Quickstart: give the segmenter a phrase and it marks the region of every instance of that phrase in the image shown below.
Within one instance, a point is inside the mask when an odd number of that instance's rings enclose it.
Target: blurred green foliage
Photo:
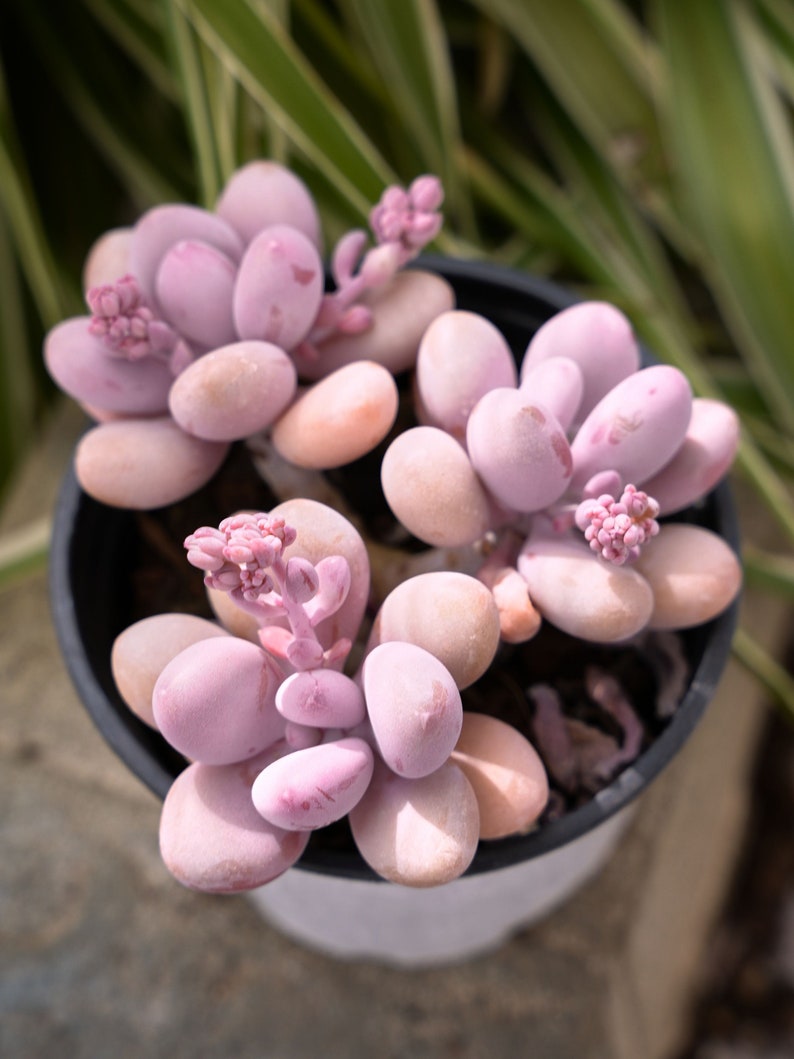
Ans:
[[[794,297],[794,6],[787,0],[553,0],[96,0],[5,0],[0,9],[0,456],[0,490],[32,437],[50,393],[39,364],[41,335],[56,320],[79,309],[80,264],[93,238],[156,202],[177,198],[210,204],[232,169],[252,157],[274,157],[291,165],[313,186],[330,236],[363,219],[385,182],[432,170],[442,176],[447,193],[446,224],[438,249],[539,271],[622,306],[656,355],[685,369],[699,394],[726,397],[741,413],[744,430],[738,469],[782,532],[781,554],[770,554],[751,539],[745,552],[748,580],[794,599]],[[742,630],[736,653],[794,711],[794,683]]]

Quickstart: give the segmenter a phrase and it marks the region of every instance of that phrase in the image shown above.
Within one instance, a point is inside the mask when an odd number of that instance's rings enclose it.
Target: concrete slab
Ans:
[[[158,803],[118,763],[82,711],[59,657],[49,620],[45,578],[40,574],[0,594],[0,760],[0,1054],[22,1059],[60,1054],[76,1059],[196,1056],[287,1059],[318,1056],[463,1057],[532,1055],[534,1059],[662,1059],[673,1054],[690,1002],[697,964],[730,877],[747,809],[748,776],[764,714],[756,687],[733,666],[712,706],[684,752],[643,798],[628,836],[601,876],[544,923],[523,932],[494,954],[448,968],[404,972],[363,961],[342,963],[301,948],[269,928],[243,898],[212,898],[184,891],[165,872],[157,852]],[[75,421],[59,422],[23,477],[3,520],[17,524],[49,508],[57,479],[74,437]],[[762,636],[777,636],[774,608],[750,599],[752,628]]]

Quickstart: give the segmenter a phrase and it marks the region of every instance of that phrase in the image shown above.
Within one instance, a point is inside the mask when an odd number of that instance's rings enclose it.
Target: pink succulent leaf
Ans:
[[[629,483],[617,501],[611,494],[603,494],[596,498],[583,501],[576,510],[575,520],[592,549],[603,559],[616,565],[621,565],[638,556],[641,546],[659,533],[659,525],[656,519],[659,513],[659,505],[654,499]]]
[[[623,484],[620,476],[615,470],[605,470],[597,473],[586,483],[582,490],[582,496],[586,499],[593,499],[598,497],[603,494],[610,494],[614,496],[623,490]]]
[[[347,233],[338,241],[332,255],[331,270],[334,280],[338,286],[343,286],[353,275],[355,268],[367,242],[367,233],[362,229],[354,229]]]
[[[339,668],[344,663],[352,648],[352,640],[348,638],[340,638],[332,644],[330,648],[324,652],[323,658],[325,666],[329,668]]]
[[[312,330],[333,330],[336,326],[343,313],[344,309],[338,297],[338,292],[334,294],[325,294],[322,299],[320,305]]]
[[[317,668],[323,665],[324,655],[323,648],[315,638],[301,637],[292,637],[286,648],[286,657],[290,664],[298,671],[303,671]]]
[[[319,622],[337,612],[347,597],[351,584],[351,573],[349,564],[343,556],[336,555],[323,558],[316,564],[315,569],[318,579],[318,587],[315,596],[305,604],[304,609],[312,626],[316,626]]]
[[[314,566],[306,559],[295,557],[287,562],[284,588],[294,602],[304,604],[310,601],[317,593],[319,586],[319,577]]]
[[[298,344],[291,352],[291,356],[295,363],[299,373],[302,365],[315,365],[320,359],[321,354],[314,342],[307,339]]]
[[[171,350],[168,363],[173,376],[177,377],[196,360],[196,354],[184,339],[178,339]]]
[[[287,661],[287,650],[293,639],[292,633],[288,629],[278,626],[268,625],[259,629],[257,634],[262,647],[275,657]]]
[[[310,726],[290,721],[288,721],[285,727],[284,737],[291,750],[298,750],[318,745],[322,742],[323,736],[323,730],[317,727]]]
[[[385,285],[391,280],[404,260],[398,243],[390,242],[380,245],[370,250],[365,257],[359,271],[358,277],[364,288],[374,288]]]
[[[341,317],[337,325],[338,329],[341,333],[350,335],[362,333],[372,327],[374,318],[372,312],[367,307],[360,305],[355,305],[346,311]]]

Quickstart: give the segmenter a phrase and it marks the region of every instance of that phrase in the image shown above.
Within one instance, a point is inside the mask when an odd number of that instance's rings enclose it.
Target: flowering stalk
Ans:
[[[399,269],[415,257],[440,231],[443,219],[439,211],[444,196],[441,181],[433,175],[424,175],[415,179],[407,190],[395,184],[387,188],[370,214],[370,223],[377,245],[364,256],[357,271],[355,266],[366,242],[366,233],[362,230],[353,230],[341,238],[332,256],[332,272],[337,288],[333,293],[325,295],[315,324],[305,343],[300,348],[300,355],[316,359],[319,355],[316,346],[336,332],[355,334],[365,331],[372,325],[372,315],[367,307],[356,303],[365,292],[384,286]]]
[[[151,309],[147,306],[138,282],[132,274],[126,274],[114,283],[99,285],[88,289],[86,300],[92,316],[88,329],[90,334],[102,338],[110,354],[135,362],[149,356],[162,356],[170,365],[175,376],[195,359],[189,347],[168,324],[155,318]]]
[[[315,566],[305,559],[294,557],[285,561],[283,551],[296,540],[296,531],[281,518],[259,513],[234,515],[223,520],[217,529],[202,527],[185,539],[188,562],[205,572],[205,585],[232,595],[239,605],[260,619],[286,617],[291,633],[279,626],[264,625],[259,632],[262,645],[286,660],[298,671],[313,669],[346,657],[351,645],[349,640],[340,640],[325,652],[313,626],[343,605],[350,583],[349,565],[342,556],[329,556]]]

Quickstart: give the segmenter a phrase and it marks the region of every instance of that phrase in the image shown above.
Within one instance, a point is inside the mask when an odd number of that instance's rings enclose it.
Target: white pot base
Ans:
[[[382,883],[354,880],[294,869],[248,895],[253,904],[274,927],[306,946],[340,959],[368,959],[405,967],[436,965],[471,958],[496,948],[518,930],[540,919],[569,897],[601,868],[612,852],[629,821],[634,808],[631,804],[582,836],[557,849],[512,867],[464,877],[439,888],[415,889]]]

